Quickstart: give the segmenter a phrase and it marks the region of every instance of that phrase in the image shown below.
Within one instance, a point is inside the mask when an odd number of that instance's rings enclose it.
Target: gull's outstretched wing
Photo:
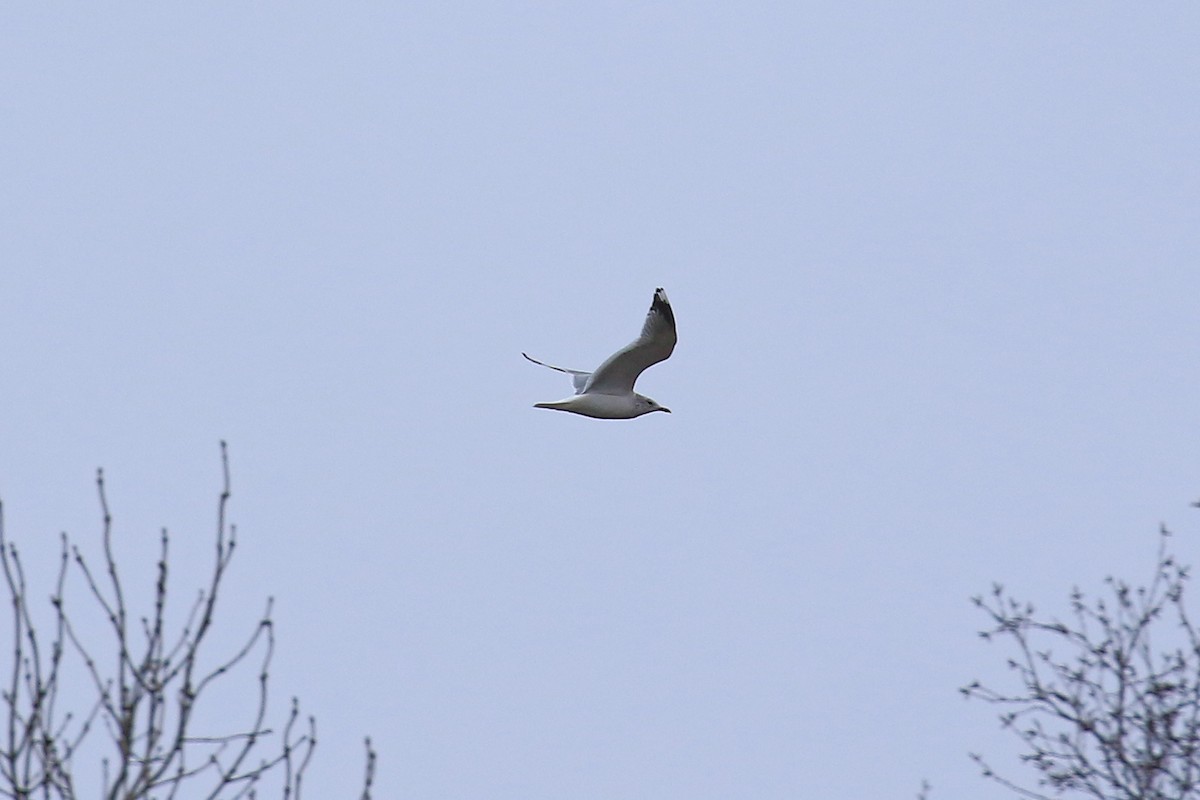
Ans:
[[[571,375],[576,394],[582,393],[587,381],[591,377],[591,373],[563,368],[547,364],[534,359],[523,352],[522,354],[525,358],[533,363],[561,372]]]
[[[582,391],[586,393],[605,394],[625,394],[631,392],[638,377],[645,369],[668,358],[674,349],[677,340],[675,320],[667,297],[663,288],[657,288],[640,336],[633,342],[612,355],[594,371]]]

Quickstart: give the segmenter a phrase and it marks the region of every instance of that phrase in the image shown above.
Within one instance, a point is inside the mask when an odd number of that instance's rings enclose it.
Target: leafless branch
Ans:
[[[77,797],[74,765],[82,749],[103,748],[100,794],[110,800],[148,800],[152,797],[204,796],[211,800],[256,797],[264,779],[273,774],[283,799],[298,799],[317,742],[313,717],[301,728],[299,703],[294,697],[286,722],[278,734],[266,724],[269,708],[269,674],[275,646],[271,598],[241,647],[214,663],[205,645],[215,625],[224,578],[237,546],[236,529],[227,523],[230,477],[227,449],[221,442],[222,487],[218,502],[213,562],[205,587],[198,592],[181,627],[173,633],[166,617],[171,596],[170,535],[165,528],[160,532],[152,596],[147,616],[134,617],[114,546],[118,532],[108,501],[103,472],[96,472],[101,515],[101,570],[95,570],[81,548],[62,535],[58,573],[50,600],[53,619],[43,632],[29,602],[30,593],[17,547],[8,540],[0,504],[0,566],[11,602],[13,624],[12,663],[1,699],[9,716],[0,747],[0,797],[16,800],[73,800]],[[197,732],[193,714],[211,687],[253,657],[257,662],[256,699],[246,725],[227,732]],[[86,681],[73,680],[75,688],[90,686],[94,698],[80,714],[58,714],[63,671],[68,662]],[[85,625],[67,605],[64,592],[72,572],[82,580],[86,596],[105,617],[105,626]],[[368,798],[374,775],[375,756],[368,739],[363,798]],[[106,732],[106,738],[89,744],[97,727]]]
[[[1168,547],[1169,531],[1161,528],[1155,569],[1147,586],[1136,587],[1113,577],[1106,579],[1107,595],[1090,600],[1078,587],[1070,596],[1071,617],[1066,621],[1039,616],[1031,604],[1019,602],[997,584],[989,595],[972,599],[992,623],[979,634],[987,641],[1003,640],[1016,650],[1006,664],[1015,675],[1016,690],[999,690],[976,681],[962,688],[962,694],[1004,707],[999,721],[1021,741],[1024,752],[1019,758],[1037,772],[1036,786],[1022,786],[998,774],[981,756],[973,755],[984,776],[1029,799],[1046,800],[1069,792],[1102,800],[1174,800],[1195,796],[1200,789],[1200,641],[1183,601],[1189,570],[1175,560]],[[1161,634],[1163,645],[1153,641]]]
[[[366,760],[366,768],[364,780],[364,788],[361,796],[361,800],[371,800],[371,789],[373,785],[376,761],[376,752],[374,751],[370,737],[365,738]]]

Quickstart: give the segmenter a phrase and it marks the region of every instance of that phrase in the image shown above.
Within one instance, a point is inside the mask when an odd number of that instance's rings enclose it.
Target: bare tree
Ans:
[[[213,660],[206,647],[214,627],[222,583],[237,546],[236,528],[225,519],[231,486],[225,442],[221,443],[223,486],[218,503],[214,558],[207,584],[193,600],[182,627],[172,631],[167,619],[170,535],[161,532],[150,614],[134,618],[113,546],[113,526],[102,472],[96,477],[102,514],[102,556],[98,569],[63,533],[57,576],[50,599],[50,625],[39,621],[17,546],[7,539],[0,505],[0,562],[12,604],[12,663],[2,698],[9,720],[0,735],[0,798],[59,800],[101,796],[110,800],[148,800],[152,798],[201,797],[212,799],[255,798],[270,774],[285,800],[300,800],[304,777],[316,744],[315,719],[302,717],[295,697],[278,730],[267,726],[269,673],[274,647],[271,599],[243,644],[224,657]],[[246,721],[223,732],[198,732],[195,713],[219,680],[234,676],[235,667],[253,661],[258,670]],[[64,590],[72,580],[83,582],[88,602],[98,607],[107,623],[99,633],[79,627],[80,609],[67,607]],[[84,709],[62,709],[72,666],[84,677],[93,699]],[[97,767],[86,759],[98,747],[101,791],[81,776],[82,769]],[[369,800],[376,756],[367,738],[367,766],[361,798]]]
[[[1037,774],[1034,785],[1021,785],[998,774],[980,755],[972,755],[986,776],[1024,797],[1046,800],[1051,797],[1077,796],[1108,800],[1181,800],[1200,797],[1200,636],[1184,603],[1189,568],[1178,563],[1168,547],[1170,535],[1164,526],[1160,532],[1156,566],[1148,585],[1136,587],[1109,576],[1103,597],[1089,598],[1077,587],[1070,596],[1070,615],[1066,622],[1037,615],[1034,605],[1016,600],[997,584],[989,595],[972,599],[990,618],[990,626],[979,634],[985,639],[1005,642],[1016,651],[1007,663],[1016,678],[1016,690],[1001,690],[973,682],[961,690],[965,695],[1004,707],[1000,721],[1018,737],[1023,751],[1019,758]]]

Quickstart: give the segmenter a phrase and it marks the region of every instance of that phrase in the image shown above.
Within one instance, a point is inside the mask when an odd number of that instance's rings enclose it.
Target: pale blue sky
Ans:
[[[1108,573],[1147,574],[1160,520],[1178,529],[1182,557],[1195,561],[1200,324],[1200,9],[1194,5],[931,3],[910,4],[221,4],[198,9],[96,6],[8,7],[0,14],[0,364],[0,486],[10,533],[34,553],[51,550],[60,529],[86,540],[98,527],[91,472],[105,466],[126,554],[149,559],[161,524],[176,532],[182,590],[204,570],[219,476],[217,440],[230,441],[241,547],[226,608],[235,633],[270,593],[277,598],[276,700],[297,693],[322,726],[311,797],[354,796],[365,733],[378,743],[380,798],[910,798],[926,776],[939,798],[1004,796],[977,777],[966,750],[1004,751],[991,708],[959,698],[956,687],[976,677],[1003,680],[1003,651],[980,644],[968,598],[998,580],[1049,607]],[[675,356],[644,374],[638,388],[675,411],[626,422],[602,422],[529,407],[570,393],[569,382],[521,359],[520,353],[587,370],[637,332],[655,286],[667,287],[680,327]]]

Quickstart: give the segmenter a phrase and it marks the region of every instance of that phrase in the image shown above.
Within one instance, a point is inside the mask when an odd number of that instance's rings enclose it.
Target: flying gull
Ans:
[[[630,419],[656,411],[671,412],[650,398],[634,392],[633,387],[640,374],[649,367],[666,359],[671,355],[677,340],[674,316],[664,289],[657,287],[640,336],[630,344],[613,354],[591,373],[546,364],[522,353],[530,362],[571,375],[576,394],[561,401],[538,403],[533,407],[564,411],[602,419]]]

